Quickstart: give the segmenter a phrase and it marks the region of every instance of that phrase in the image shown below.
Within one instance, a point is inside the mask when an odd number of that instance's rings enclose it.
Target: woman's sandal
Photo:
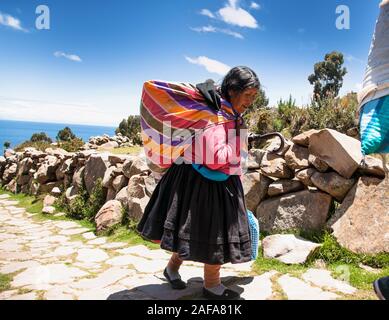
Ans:
[[[167,271],[166,267],[163,274],[170,284],[172,288],[172,289],[177,290],[182,290],[187,288],[187,286],[185,282],[180,279],[171,280],[167,272]]]
[[[203,295],[206,299],[215,300],[235,300],[239,298],[240,298],[240,294],[230,289],[225,289],[222,295],[219,295],[215,294],[203,287]]]

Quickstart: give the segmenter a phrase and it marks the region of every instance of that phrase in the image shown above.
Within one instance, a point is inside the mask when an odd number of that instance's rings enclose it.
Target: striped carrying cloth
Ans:
[[[218,110],[214,109],[208,105],[206,100],[197,88],[191,84],[159,81],[146,81],[143,86],[140,110],[141,118],[141,132],[145,154],[147,158],[149,167],[153,172],[164,173],[192,144],[193,138],[206,129],[212,126],[228,122],[235,121],[236,117],[230,103],[221,99],[221,108]]]
[[[358,97],[360,105],[360,128],[362,148],[362,152],[366,155],[376,153],[389,153],[389,0],[383,0],[380,6],[381,8],[379,17],[377,21],[374,35],[370,50],[367,68],[362,90],[359,92]]]

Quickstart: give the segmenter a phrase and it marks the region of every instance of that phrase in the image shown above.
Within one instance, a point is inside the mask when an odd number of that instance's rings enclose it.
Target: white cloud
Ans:
[[[256,10],[260,10],[261,8],[261,7],[258,3],[254,2],[251,2],[250,8]]]
[[[237,32],[235,32],[229,29],[225,29],[217,28],[211,25],[209,25],[207,26],[199,27],[195,28],[191,28],[193,31],[207,33],[222,33],[235,37],[235,38],[244,39],[243,35]]]
[[[72,54],[67,54],[61,51],[58,51],[54,53],[54,56],[58,58],[61,57],[63,57],[69,60],[77,62],[82,62],[82,60],[78,55]]]
[[[211,59],[205,56],[200,56],[196,58],[185,57],[187,61],[193,64],[196,64],[205,67],[207,71],[211,73],[215,73],[223,76],[228,73],[228,71],[232,68],[227,65],[223,63],[216,60]]]
[[[202,9],[200,13],[202,15],[207,16],[211,18],[216,18],[215,16],[210,10],[206,9]]]
[[[10,15],[6,14],[4,14],[0,12],[0,25],[3,25],[19,31],[28,32],[28,30],[24,29],[21,25],[21,24],[20,20]]]
[[[223,21],[228,24],[255,29],[259,27],[257,22],[255,18],[247,11],[243,9],[238,6],[238,0],[229,0],[229,3],[224,7],[219,10],[218,13]]]

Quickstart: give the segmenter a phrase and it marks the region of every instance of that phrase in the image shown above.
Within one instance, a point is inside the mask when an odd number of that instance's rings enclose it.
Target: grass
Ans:
[[[10,289],[11,288],[10,284],[12,280],[12,277],[8,275],[0,274],[0,292],[2,292]]]
[[[141,152],[142,148],[141,146],[133,146],[131,147],[125,147],[110,149],[105,149],[99,148],[98,151],[109,151],[113,154],[122,154],[137,155]]]

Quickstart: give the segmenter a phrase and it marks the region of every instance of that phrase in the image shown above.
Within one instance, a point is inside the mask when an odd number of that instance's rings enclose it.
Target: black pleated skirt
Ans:
[[[224,264],[230,262],[234,264],[247,262],[251,260],[251,242],[242,184],[239,176],[231,176],[225,181],[221,182],[209,180],[196,171],[190,164],[173,164],[161,179],[152,195],[137,229],[144,239],[155,241],[160,241],[161,248],[173,252],[177,252],[182,260],[187,260],[210,264]]]

